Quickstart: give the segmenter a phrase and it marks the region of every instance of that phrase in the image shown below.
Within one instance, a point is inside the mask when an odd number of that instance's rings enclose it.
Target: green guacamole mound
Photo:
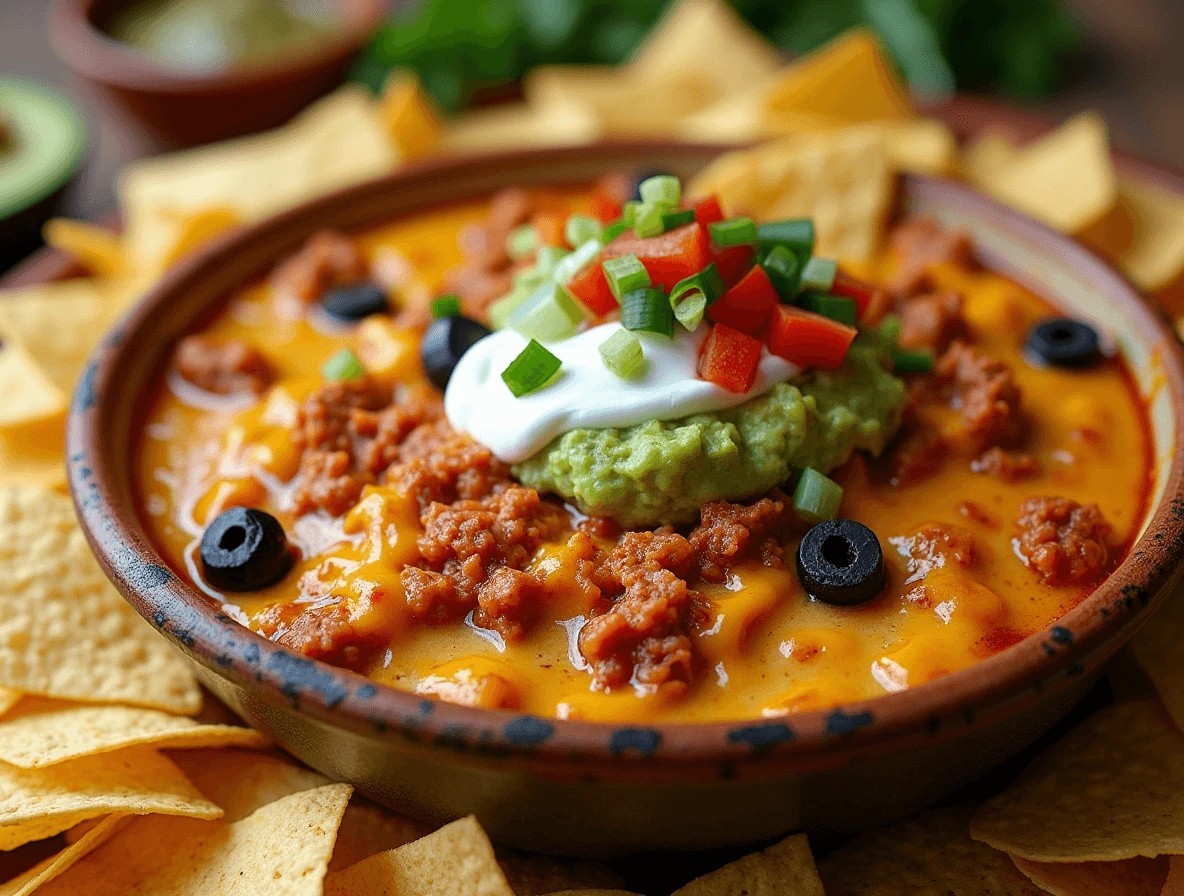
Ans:
[[[760,494],[788,479],[793,471],[809,467],[824,473],[846,462],[856,449],[879,454],[897,431],[906,399],[905,384],[886,369],[884,344],[877,335],[863,332],[852,346],[842,368],[835,372],[811,371],[734,408],[665,422],[650,421],[624,429],[576,429],[557,438],[540,452],[512,469],[523,485],[562,496],[587,514],[609,517],[628,528],[696,522],[703,503],[719,499],[740,500]]]

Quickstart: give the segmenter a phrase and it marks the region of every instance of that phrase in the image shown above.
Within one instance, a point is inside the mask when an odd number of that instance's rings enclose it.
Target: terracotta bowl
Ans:
[[[168,67],[106,35],[100,27],[132,0],[53,0],[49,17],[50,39],[58,55],[78,76],[137,120],[146,130],[169,146],[182,147],[243,135],[282,124],[314,99],[341,83],[351,61],[372,37],[390,7],[390,0],[338,0],[347,21],[338,34],[315,48],[256,66],[211,73],[193,72]]]
[[[903,180],[902,205],[971,232],[983,261],[1111,333],[1147,394],[1153,422],[1157,481],[1142,535],[1126,560],[1100,588],[1055,624],[971,668],[905,691],[826,711],[742,723],[617,725],[555,720],[445,704],[375,684],[364,677],[295,655],[233,622],[168,566],[146,534],[135,507],[130,464],[134,434],[175,340],[212,318],[233,290],[262,275],[318,228],[366,228],[443,202],[479,196],[506,185],[586,182],[613,168],[640,167],[690,175],[718,150],[668,143],[636,143],[510,153],[480,160],[422,166],[323,198],[228,237],[170,272],[97,350],[76,392],[68,429],[69,477],[86,535],[110,577],[135,608],[190,658],[201,681],[245,719],[317,770],[352,783],[377,800],[426,820],[443,821],[474,811],[495,840],[547,852],[608,856],[656,850],[688,850],[761,841],[798,828],[835,834],[879,824],[930,804],[1022,749],[1065,713],[1093,682],[1103,661],[1123,644],[1181,576],[1176,559],[1184,549],[1184,458],[1175,454],[1184,418],[1184,357],[1169,328],[1120,275],[1075,243],[956,184],[918,177]]]

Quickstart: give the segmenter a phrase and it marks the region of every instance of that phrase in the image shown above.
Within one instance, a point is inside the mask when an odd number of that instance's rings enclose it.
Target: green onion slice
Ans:
[[[816,257],[810,257],[802,270],[801,281],[801,289],[821,293],[828,293],[833,285],[837,270],[837,264],[835,260]]]
[[[431,312],[434,319],[460,316],[461,310],[461,306],[459,297],[452,294],[436,297],[431,302]]]
[[[815,313],[850,326],[855,326],[857,321],[857,307],[854,299],[847,297],[826,295],[814,293],[805,293],[800,300],[801,306]]]
[[[532,339],[523,350],[502,373],[502,379],[515,397],[521,397],[536,391],[546,385],[562,366],[561,360],[549,351],[536,340]]]
[[[756,243],[758,238],[757,227],[751,218],[743,217],[738,217],[710,223],[708,229],[712,242],[718,247],[725,248],[743,245],[751,245]]]
[[[601,224],[597,219],[583,215],[572,215],[567,220],[565,227],[565,239],[571,247],[578,247],[591,240],[600,238]]]
[[[553,280],[561,285],[566,286],[575,275],[587,265],[593,262],[600,251],[602,245],[597,237],[585,242],[556,264],[551,276]]]
[[[569,255],[569,251],[559,247],[549,246],[543,246],[538,251],[536,261],[536,268],[539,273],[543,275],[550,276],[560,261]]]
[[[884,315],[879,324],[879,332],[885,339],[892,343],[897,342],[900,336],[901,330],[901,322],[899,316],[890,313]]]
[[[508,319],[508,326],[525,336],[542,341],[553,341],[567,338],[573,335],[582,316],[580,307],[565,289],[556,283],[550,282],[541,286],[512,312]]]
[[[534,283],[518,282],[511,291],[494,302],[489,306],[488,313],[491,327],[496,330],[505,328],[512,313],[532,295],[542,284]]]
[[[602,231],[600,237],[602,244],[606,245],[629,229],[630,225],[622,219],[607,224]]]
[[[714,262],[696,274],[677,283],[671,293],[669,299],[675,318],[688,330],[694,331],[701,322],[706,308],[722,297],[726,289]]]
[[[642,202],[635,200],[630,200],[625,202],[623,207],[622,220],[625,224],[627,228],[633,228],[635,225],[637,213],[643,204]]]
[[[625,329],[620,329],[599,346],[598,350],[606,367],[613,373],[624,379],[636,377],[644,371],[646,362],[640,340],[635,334]]]
[[[532,256],[538,247],[538,233],[532,224],[524,224],[510,231],[506,238],[506,253],[514,260],[522,260]]]
[[[812,254],[814,242],[814,228],[812,219],[789,219],[780,221],[764,223],[757,228],[757,236],[762,250],[767,250],[776,245],[782,245],[794,252],[803,262]]]
[[[834,519],[839,509],[843,495],[843,488],[826,476],[811,468],[806,468],[802,473],[798,480],[793,497],[793,506],[798,516],[807,522],[814,524]]]
[[[646,332],[664,336],[669,338],[673,336],[674,316],[669,300],[663,290],[650,287],[636,289],[625,294],[621,299],[621,324],[626,330]]]
[[[651,286],[651,281],[647,270],[635,254],[631,253],[617,258],[605,260],[602,265],[607,281],[614,296],[619,302],[625,293]]]
[[[323,377],[327,380],[339,381],[357,379],[365,376],[366,372],[360,361],[350,349],[343,349],[325,361],[321,370]]]
[[[636,211],[634,229],[639,237],[646,238],[661,235],[664,231],[663,216],[672,209],[667,205],[654,203],[643,203]]]
[[[932,369],[934,362],[933,355],[926,351],[919,351],[899,349],[895,349],[892,353],[893,364],[896,371],[910,373],[928,372]]]
[[[668,231],[695,221],[695,213],[693,209],[684,209],[675,211],[665,212],[662,216],[663,232]]]
[[[643,202],[657,204],[667,204],[675,207],[681,200],[681,185],[678,178],[670,175],[656,175],[645,179],[638,185],[638,191]]]
[[[792,301],[798,291],[802,269],[802,265],[797,255],[783,245],[776,245],[769,250],[761,262],[761,266],[783,301]]]

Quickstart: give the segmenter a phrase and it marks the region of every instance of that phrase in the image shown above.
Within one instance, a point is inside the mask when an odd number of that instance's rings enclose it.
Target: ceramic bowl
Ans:
[[[546,852],[606,856],[658,850],[689,850],[766,840],[796,829],[835,834],[884,823],[935,801],[1028,745],[1069,709],[1094,680],[1103,661],[1122,645],[1180,578],[1176,559],[1184,552],[1184,457],[1176,456],[1184,413],[1184,357],[1169,328],[1120,275],[1074,242],[954,183],[908,176],[901,185],[901,204],[971,233],[983,262],[1113,333],[1146,395],[1153,422],[1156,483],[1141,536],[1122,565],[1100,588],[1054,624],[973,667],[902,692],[824,711],[739,723],[618,725],[565,721],[445,704],[378,685],[362,677],[294,654],[234,623],[169,567],[147,536],[134,503],[130,460],[134,434],[175,340],[212,318],[232,291],[266,272],[319,228],[366,228],[447,201],[478,197],[507,185],[587,182],[610,169],[633,167],[690,175],[719,149],[661,142],[515,152],[488,158],[422,166],[334,194],[227,237],[171,271],[95,352],[77,391],[68,425],[69,480],[87,537],[111,579],[136,609],[190,658],[201,681],[250,723],[313,767],[397,809],[433,822],[473,812],[497,841]]]
[[[367,43],[389,10],[391,0],[337,0],[347,22],[340,31],[318,47],[254,66],[215,72],[196,72],[168,67],[106,35],[100,27],[131,0],[53,0],[49,17],[50,39],[58,55],[78,76],[137,120],[145,129],[169,146],[182,147],[243,135],[282,124],[316,98],[342,82],[350,62]]]

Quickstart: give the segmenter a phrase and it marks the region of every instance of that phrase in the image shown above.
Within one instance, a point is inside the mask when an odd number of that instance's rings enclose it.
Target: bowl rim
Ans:
[[[76,72],[103,84],[146,93],[221,93],[253,89],[312,70],[337,64],[360,50],[371,37],[388,14],[387,0],[356,0],[352,4],[338,0],[348,16],[344,25],[326,41],[291,55],[280,56],[260,64],[203,72],[170,67],[104,33],[92,21],[92,11],[101,0],[52,0],[48,18],[48,31],[53,48]]]
[[[104,420],[120,418],[115,409],[134,406],[140,395],[121,395],[119,381],[153,309],[179,300],[188,285],[268,233],[322,219],[328,209],[363,200],[368,194],[427,184],[442,176],[468,177],[467,171],[577,163],[602,156],[622,160],[666,153],[702,160],[734,146],[666,140],[637,140],[520,150],[416,163],[375,180],[342,189],[223,236],[169,270],[95,350],[77,387],[66,424],[68,481],[85,536],[109,578],[139,613],[204,668],[270,705],[291,709],[325,724],[391,742],[428,743],[471,754],[588,764],[662,760],[677,763],[734,763],[742,760],[816,762],[842,749],[949,734],[1007,715],[1011,707],[1055,680],[1084,674],[1086,663],[1115,650],[1184,573],[1177,559],[1184,550],[1184,452],[1173,451],[1162,496],[1138,538],[1114,572],[1075,607],[1019,642],[964,669],[897,693],[779,718],[701,722],[599,722],[545,718],[512,711],[466,707],[431,700],[292,653],[233,621],[178,574],[153,546],[132,503],[119,498],[111,466],[130,462],[105,447]],[[1174,445],[1184,445],[1184,350],[1170,326],[1122,275],[1085,246],[959,183],[918,175],[905,175],[901,195],[917,190],[958,201],[976,217],[992,218],[1024,240],[1044,244],[1125,310],[1132,332],[1155,354],[1172,409]]]

